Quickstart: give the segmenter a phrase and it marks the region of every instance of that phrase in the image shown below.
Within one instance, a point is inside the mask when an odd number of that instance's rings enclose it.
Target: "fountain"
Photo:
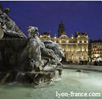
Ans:
[[[29,26],[27,29],[29,37],[30,38],[26,38],[25,36],[17,26],[13,20],[8,16],[9,9],[5,9],[4,11],[0,10],[0,98],[3,99],[54,99],[58,99],[58,97],[61,99],[87,99],[101,99],[102,95],[102,73],[100,72],[90,71],[86,71],[81,68],[78,68],[77,71],[73,69],[64,69],[62,74],[62,69],[63,65],[60,62],[61,58],[65,56],[64,55],[58,44],[51,41],[50,40],[41,42],[39,38],[38,37],[38,29],[37,27]],[[77,97],[71,96],[73,97],[65,97],[61,96],[61,93],[77,93],[75,92],[81,93],[85,93],[89,94],[89,93],[93,94],[93,96],[81,97],[75,96]],[[58,82],[52,83],[51,82],[53,81],[57,81],[61,78],[61,75],[64,79]],[[43,87],[42,85],[46,84],[45,85],[50,84],[49,86]],[[40,88],[39,89],[39,85],[41,85]],[[59,96],[57,95],[60,94]]]
[[[3,11],[4,10],[0,10],[0,50],[0,82],[3,83],[8,82],[12,82],[29,83],[33,83],[34,85],[38,85],[42,83],[46,83],[49,84],[56,75],[56,71],[58,72],[57,75],[58,77],[58,73],[61,77],[62,72],[62,68],[63,66],[60,61],[64,55],[59,45],[56,43],[50,40],[42,42],[39,38],[38,35],[39,35],[38,28],[33,26],[29,26],[27,29],[28,34],[29,38],[26,38],[26,37],[18,27],[14,21],[8,16],[9,10],[10,12],[9,8],[7,8]]]

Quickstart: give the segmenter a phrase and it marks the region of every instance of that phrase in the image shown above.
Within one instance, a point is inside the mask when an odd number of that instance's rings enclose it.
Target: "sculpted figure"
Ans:
[[[48,41],[43,41],[45,45],[46,48],[53,51],[54,53],[54,55],[51,51],[51,55],[53,56],[54,60],[53,60],[55,64],[62,64],[59,62],[63,59],[61,58],[64,57],[64,54],[61,49],[59,45],[56,43],[50,40],[46,40]]]
[[[44,48],[45,47],[44,44],[41,42],[40,39],[38,38],[38,35],[39,33],[38,33],[38,28],[37,27],[29,26],[27,29],[29,29],[27,31],[28,32],[29,39],[26,50],[27,50],[27,55],[29,59],[32,59],[32,61],[35,61],[35,63],[34,64],[36,64],[36,68],[39,68],[39,70],[42,70],[42,67],[44,64],[43,61],[41,60],[41,48]],[[33,65],[33,64],[32,65]]]
[[[10,36],[11,40],[8,39],[4,41],[2,39],[0,45],[1,45],[0,54],[0,65],[2,65],[2,71],[6,70],[8,72],[5,74],[3,73],[5,79],[6,80],[2,82],[11,82],[17,80],[15,81],[21,82],[25,82],[32,83],[36,84],[45,83],[45,82],[50,83],[54,77],[54,76],[58,77],[58,72],[60,76],[62,72],[62,67],[61,60],[63,56],[64,58],[64,54],[58,44],[50,40],[45,41],[41,42],[38,36],[39,32],[38,33],[38,28],[33,26],[29,26],[27,29],[28,34],[29,38],[27,39],[12,39],[13,38],[11,37],[23,38],[24,36],[13,20],[8,16],[8,14],[10,10],[11,9],[7,8],[3,11],[4,10],[0,10],[0,38],[7,37],[9,38]],[[2,81],[2,78],[0,78],[0,81]],[[10,71],[10,72],[8,71],[9,69]],[[60,66],[61,68],[59,68]],[[6,33],[6,36],[5,35]]]
[[[43,41],[45,45],[46,48],[51,49],[54,51],[57,56],[61,58],[64,57],[64,54],[62,50],[58,44],[50,40],[45,40],[47,41]]]
[[[27,30],[29,38],[29,39],[26,50],[28,58],[32,61],[30,61],[32,65],[32,67],[36,66],[35,67],[40,69],[38,70],[44,70],[42,69],[46,66],[50,66],[55,65],[57,66],[58,65],[62,65],[61,62],[60,63],[62,57],[64,57],[64,54],[58,44],[53,42],[54,41],[49,40],[47,41],[41,42],[38,36],[39,32],[38,33],[38,28],[36,27],[30,26],[26,29],[29,29]]]
[[[12,22],[12,20],[8,15],[8,14],[10,11],[10,9],[9,8],[5,8],[5,10],[4,11],[0,10],[0,20],[1,26],[3,30],[4,33],[8,35],[9,35],[13,36],[11,35],[23,38],[24,37],[20,32],[19,28],[17,26],[13,20]]]
[[[2,31],[1,22],[0,25],[0,38],[3,38],[4,34],[3,29]]]

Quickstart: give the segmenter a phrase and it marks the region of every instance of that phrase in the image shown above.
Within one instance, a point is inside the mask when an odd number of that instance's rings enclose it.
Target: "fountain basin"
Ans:
[[[3,99],[57,99],[59,98],[56,95],[56,90],[59,93],[70,93],[71,91],[76,92],[83,93],[81,92],[92,93],[98,93],[102,94],[102,74],[101,72],[92,71],[88,71],[84,70],[81,72],[76,72],[76,70],[74,69],[64,69],[62,75],[62,80],[58,81],[60,82],[55,82],[51,84],[48,86],[39,86],[35,88],[36,87],[31,87],[34,85],[26,85],[18,83],[2,84],[0,86],[0,98]],[[99,97],[68,97],[70,98],[66,97],[62,97],[58,99],[101,99],[102,97],[102,95]]]

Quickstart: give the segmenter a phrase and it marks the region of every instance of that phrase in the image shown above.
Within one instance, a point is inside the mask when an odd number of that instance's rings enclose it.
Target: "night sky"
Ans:
[[[62,20],[65,26],[65,31],[68,36],[71,37],[71,34],[75,34],[76,31],[87,32],[89,36],[89,39],[98,40],[98,39],[102,39],[102,2],[100,1],[94,1],[90,2],[86,1],[87,2],[81,1],[55,1],[34,1],[21,1],[23,2],[17,1],[8,2],[6,1],[2,1],[4,2],[0,2],[3,6],[3,9],[8,7],[12,11],[10,11],[9,15],[16,23],[27,36],[27,27],[30,26],[35,26],[39,28],[39,32],[41,33],[43,32],[47,32],[51,31],[51,36],[53,37],[55,33],[58,34],[58,26]]]

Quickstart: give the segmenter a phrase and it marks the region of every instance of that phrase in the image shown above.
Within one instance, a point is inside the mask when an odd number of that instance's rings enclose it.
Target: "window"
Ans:
[[[82,43],[82,41],[79,42]]]
[[[86,43],[86,41],[83,42]]]

